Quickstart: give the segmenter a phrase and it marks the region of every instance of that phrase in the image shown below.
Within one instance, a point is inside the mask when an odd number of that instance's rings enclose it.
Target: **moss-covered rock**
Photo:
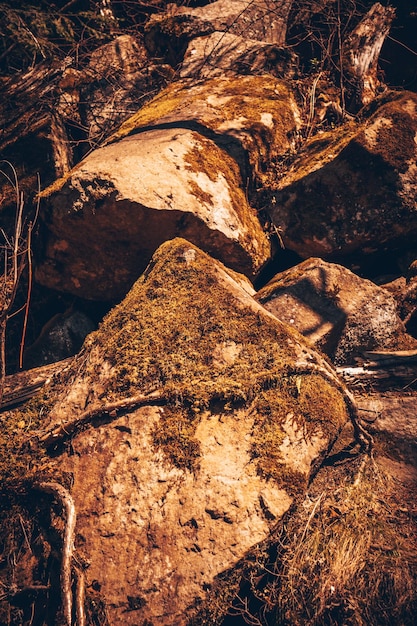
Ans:
[[[37,280],[45,285],[90,299],[107,300],[123,297],[144,269],[158,246],[178,235],[184,236],[233,268],[253,277],[270,257],[270,245],[255,212],[249,205],[243,189],[241,174],[235,160],[214,141],[192,130],[165,127],[136,134],[97,150],[88,157],[60,184],[44,192],[43,222],[45,229],[45,248],[41,253],[36,272]]]
[[[158,624],[186,623],[209,597],[211,585],[220,573],[234,567],[254,545],[264,540],[293,502],[304,493],[309,477],[331,446],[349,416],[343,395],[330,378],[304,366],[308,362],[328,367],[296,331],[284,325],[253,299],[251,289],[243,280],[185,240],[179,238],[162,245],[154,255],[148,268],[120,305],[109,313],[99,329],[89,337],[81,353],[48,391],[49,406],[42,430],[57,435],[45,439],[56,448],[47,471],[73,475],[72,494],[77,510],[77,550],[88,560],[87,583],[98,580],[111,623],[135,624],[146,619]],[[141,597],[134,612],[129,611],[129,597]],[[121,412],[115,408],[124,398],[130,408]],[[235,590],[229,588],[221,592],[231,600]],[[227,609],[227,602],[215,611],[217,616]],[[142,398],[138,409],[133,398]],[[71,447],[60,446],[70,439]]]
[[[404,246],[417,230],[416,191],[416,166],[417,96],[410,92],[386,94],[372,105],[373,114],[359,122],[351,121],[341,127],[318,134],[308,142],[288,172],[272,184],[264,197],[274,223],[282,229],[285,245],[304,257],[323,256],[331,258],[355,251],[369,254],[386,246]]]
[[[125,122],[113,136],[112,141],[133,133],[141,132],[149,126],[158,126],[164,124],[193,127],[224,145],[237,161],[242,172],[247,168],[247,152],[252,172],[245,171],[247,176],[262,177],[263,171],[269,167],[271,159],[286,153],[294,147],[294,140],[301,126],[301,116],[293,91],[288,83],[271,75],[264,74],[257,76],[220,76],[202,81],[184,80],[172,84]]]

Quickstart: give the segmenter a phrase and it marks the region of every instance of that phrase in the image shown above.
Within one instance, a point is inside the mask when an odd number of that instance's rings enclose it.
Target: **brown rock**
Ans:
[[[415,260],[408,269],[407,278],[401,277],[382,286],[393,295],[397,302],[399,313],[409,333],[416,337],[417,331],[417,278],[416,273],[417,263]]]
[[[186,624],[211,597],[210,588],[219,574],[235,566],[256,543],[267,540],[271,530],[305,488],[311,473],[348,419],[343,396],[327,378],[305,368],[306,362],[330,368],[300,337],[256,302],[227,269],[184,240],[178,239],[163,245],[154,256],[148,269],[123,302],[106,317],[100,329],[89,337],[82,352],[48,391],[50,411],[44,422],[49,444],[71,437],[71,448],[50,460],[50,471],[70,472],[73,477],[71,492],[77,513],[76,551],[91,564],[85,572],[88,589],[94,580],[101,593],[110,623],[135,624],[150,621],[155,625]],[[122,412],[108,409],[115,400],[138,395],[144,400]],[[231,599],[237,590],[225,587],[222,597]],[[88,420],[76,421],[87,412],[94,417],[94,428]],[[228,602],[224,600],[215,610],[227,611]]]
[[[239,170],[234,160],[213,141],[187,129],[168,128],[140,133],[95,151],[78,166],[59,190],[49,189],[44,224],[49,231],[43,262],[37,266],[36,277],[41,284],[92,299],[105,300],[122,297],[145,268],[156,248],[165,241],[181,233],[233,268],[253,276],[269,257],[269,243],[255,214],[246,201]]]
[[[257,294],[257,300],[261,303],[280,320],[293,326],[314,344],[332,358],[336,364],[350,363],[365,350],[409,347],[415,344],[414,340],[407,335],[403,324],[398,314],[396,301],[387,291],[368,280],[362,279],[340,265],[328,263],[318,258],[312,258],[276,276]]]
[[[289,171],[278,181],[272,184],[264,199],[270,203],[269,210],[275,225],[282,229],[285,245],[303,257],[340,255],[359,250],[363,254],[371,253],[385,244],[388,248],[391,242],[408,242],[417,229],[416,194],[416,144],[414,139],[417,129],[417,95],[409,92],[386,95],[370,118],[359,124],[352,121],[336,130],[320,133],[310,140]]]
[[[217,32],[193,39],[188,46],[180,70],[180,77],[185,78],[189,77],[210,78],[219,75],[249,75],[269,73],[279,78],[293,78],[297,67],[297,57],[288,49],[272,44],[261,42],[227,32]]]
[[[37,269],[37,280],[45,285],[93,299],[121,298],[145,267],[157,247],[166,240],[181,234],[237,271],[254,276],[270,257],[269,242],[247,200],[245,190],[252,175],[262,176],[262,171],[268,160],[289,150],[300,122],[297,105],[286,83],[271,76],[246,76],[237,78],[218,78],[193,86],[187,81],[173,84],[128,120],[112,138],[113,143],[93,152],[69,176],[44,192],[42,201],[46,247]]]
[[[195,84],[190,80],[179,81],[171,85],[124,123],[112,139],[117,139],[149,127],[164,125],[192,128],[225,146],[237,161],[244,177],[255,177],[263,179],[263,170],[267,169],[271,160],[289,152],[295,147],[296,138],[301,127],[301,116],[294,94],[286,82],[270,75],[252,76],[221,76]],[[252,170],[248,169],[248,157]]]

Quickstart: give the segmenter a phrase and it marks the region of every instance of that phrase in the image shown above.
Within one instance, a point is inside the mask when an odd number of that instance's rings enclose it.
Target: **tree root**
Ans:
[[[344,399],[354,430],[355,438],[363,452],[371,453],[373,447],[374,441],[372,436],[361,423],[358,407],[352,393],[348,389],[344,383],[337,376],[330,366],[326,367],[327,366],[314,362],[301,361],[296,363],[296,369],[292,373],[296,375],[309,374],[316,374],[320,375],[340,392]]]
[[[48,433],[39,439],[47,447],[52,447],[62,443],[65,439],[69,438],[97,417],[105,415],[115,418],[124,411],[131,411],[142,406],[153,404],[166,403],[167,399],[160,391],[155,391],[149,394],[141,394],[96,407],[91,408],[83,412],[80,416],[73,420],[55,427]]]
[[[60,484],[55,482],[40,482],[33,485],[35,489],[51,494],[59,501],[66,514],[66,521],[63,539],[62,556],[60,581],[61,587],[62,605],[64,616],[66,626],[71,626],[72,622],[72,575],[71,566],[74,547],[74,537],[76,521],[76,517],[75,506],[72,498],[68,491]]]
[[[86,622],[85,611],[85,581],[84,572],[80,569],[74,566],[74,570],[76,581],[75,598],[75,602],[76,622],[77,626],[85,626]]]

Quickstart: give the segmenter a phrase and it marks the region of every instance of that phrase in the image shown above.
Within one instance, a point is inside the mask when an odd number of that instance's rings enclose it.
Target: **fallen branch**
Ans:
[[[70,357],[64,360],[6,376],[4,390],[3,398],[0,404],[0,412],[23,403],[34,396],[42,387],[56,375],[70,365],[74,357]]]
[[[60,583],[61,583],[61,597],[65,623],[66,626],[71,626],[72,622],[72,611],[71,568],[72,556],[74,548],[74,536],[76,521],[76,517],[75,506],[72,498],[68,491],[60,484],[55,482],[40,482],[33,485],[34,488],[53,495],[60,503],[66,514],[66,522],[63,540]]]
[[[54,446],[62,442],[72,436],[95,418],[107,415],[115,419],[121,412],[131,411],[144,406],[152,404],[166,403],[167,397],[159,391],[155,391],[145,395],[141,394],[96,407],[91,408],[85,411],[75,419],[71,421],[53,428],[52,431],[40,438],[40,441],[48,447]]]
[[[351,385],[356,385],[371,386],[380,390],[385,390],[395,388],[393,387],[404,389],[414,384],[417,376],[417,350],[405,350],[403,351],[370,351],[364,352],[364,356],[369,360],[358,366],[342,366],[337,368],[337,373],[341,376]]]

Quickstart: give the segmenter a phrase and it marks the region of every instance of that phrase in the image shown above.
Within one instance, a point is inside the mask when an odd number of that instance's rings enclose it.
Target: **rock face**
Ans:
[[[297,105],[287,85],[271,76],[248,77],[219,78],[192,86],[187,81],[174,84],[127,121],[113,137],[113,142],[89,155],[64,179],[42,193],[42,215],[46,245],[40,255],[35,278],[44,285],[86,298],[107,300],[123,296],[146,266],[157,246],[176,236],[183,236],[239,272],[254,276],[270,257],[270,245],[257,216],[248,203],[245,190],[255,176],[260,178],[269,160],[291,149],[292,138],[300,124]]]
[[[409,91],[397,94],[389,93],[379,104],[375,102],[376,111],[365,121],[359,124],[352,122],[335,131],[318,134],[307,144],[303,153],[289,170],[267,194],[271,203],[270,214],[276,225],[283,229],[285,245],[303,257],[339,255],[359,250],[368,254],[384,246],[404,241],[410,243],[410,238],[417,230],[416,193],[416,166],[417,96]]]
[[[301,127],[301,114],[293,92],[286,81],[280,80],[271,75],[253,76],[221,76],[196,83],[186,80],[174,83],[125,122],[113,137],[114,140],[150,126],[171,125],[175,127],[190,127],[224,145],[238,163],[246,183],[261,175],[272,159],[282,157],[294,148],[296,138]]]
[[[360,278],[342,266],[326,262],[318,258],[312,258],[274,277],[256,296],[261,303],[280,320],[291,325],[327,354],[337,364],[352,363],[355,356],[360,356],[362,352],[376,348],[389,349],[411,347],[415,342],[406,333],[405,328],[398,314],[396,301],[387,291],[371,282]]]
[[[145,268],[156,248],[163,242],[181,234],[219,258],[227,259],[230,266],[253,275],[269,257],[269,243],[256,216],[248,205],[242,190],[239,170],[235,162],[212,141],[190,130],[172,128],[141,133],[95,151],[80,164],[62,188],[48,199],[49,209],[45,222],[50,233],[43,263],[38,266],[36,274],[38,281],[50,287],[71,292],[84,298],[103,300],[121,297]]]
[[[45,427],[48,445],[59,449],[58,440],[71,435],[71,447],[49,463],[51,471],[69,472],[74,477],[71,492],[77,511],[76,550],[91,564],[86,571],[88,587],[95,579],[105,603],[110,624],[185,624],[204,607],[217,576],[237,564],[256,543],[267,539],[271,529],[305,489],[311,472],[332,444],[348,417],[344,397],[333,382],[314,370],[315,363],[330,372],[329,366],[303,340],[302,336],[280,322],[252,298],[245,282],[182,238],[161,246],[148,268],[124,300],[105,319],[100,329],[92,334],[61,382],[48,391],[52,404]],[[125,411],[101,421],[107,405],[138,394],[143,399]],[[81,415],[102,406],[92,423],[76,421]],[[223,590],[226,596],[236,590]]]

